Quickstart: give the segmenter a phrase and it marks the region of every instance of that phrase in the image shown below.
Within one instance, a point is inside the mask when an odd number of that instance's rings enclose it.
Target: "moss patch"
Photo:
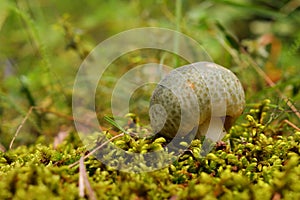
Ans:
[[[299,157],[300,151],[300,132],[288,131],[284,133],[276,131],[263,121],[267,121],[268,101],[249,111],[245,123],[234,126],[223,140],[231,143],[219,142],[211,152],[205,157],[200,156],[201,140],[193,140],[190,148],[168,167],[150,173],[132,174],[118,171],[106,166],[92,156],[88,157],[84,162],[92,188],[95,192],[98,199],[273,199],[300,199],[300,161]],[[79,160],[86,152],[79,139],[73,134],[55,149],[50,145],[37,144],[29,147],[24,146],[5,152],[0,152],[0,199],[80,199],[78,186],[79,174],[79,166],[70,169],[69,165]],[[126,135],[113,141],[119,147],[129,151],[141,152],[160,149],[168,142],[163,138],[136,139]]]

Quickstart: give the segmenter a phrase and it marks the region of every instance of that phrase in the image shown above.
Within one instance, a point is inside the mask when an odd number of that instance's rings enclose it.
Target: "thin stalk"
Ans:
[[[180,32],[181,30],[180,24],[182,16],[182,0],[176,0],[175,15],[176,13],[176,31]],[[175,34],[174,41],[173,40],[174,44],[174,53],[176,54],[174,58],[174,67],[177,67],[179,62],[178,54],[179,50],[179,35],[177,34]]]
[[[32,38],[39,48],[42,58],[42,62],[44,67],[47,74],[52,75],[50,78],[50,84],[51,88],[50,91],[53,91],[54,97],[53,98],[55,99],[62,94],[65,101],[67,102],[67,98],[63,89],[63,85],[58,77],[58,76],[52,69],[47,48],[47,47],[42,40],[39,33],[40,33],[39,29],[36,24],[34,20],[25,12],[19,9],[16,4],[16,6],[10,6],[10,9],[19,16],[21,17],[21,18],[26,24],[30,29],[32,33]],[[55,89],[54,83],[53,79],[56,79],[57,84],[59,85],[59,90],[61,91],[56,91]],[[55,90],[56,92],[54,93]]]
[[[116,139],[125,135],[125,133],[121,133],[121,134],[115,136],[111,138],[94,149],[89,153],[83,157],[83,161],[84,160],[89,157],[89,156],[93,154],[97,151],[102,148],[110,142]],[[77,165],[77,163],[78,165],[80,161],[81,160],[77,161],[74,163],[70,165],[69,164],[69,168],[71,168]]]

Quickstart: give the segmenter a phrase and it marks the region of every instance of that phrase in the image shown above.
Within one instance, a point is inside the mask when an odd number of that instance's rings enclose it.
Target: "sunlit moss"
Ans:
[[[282,135],[273,131],[270,124],[264,123],[268,120],[267,109],[263,108],[270,102],[265,101],[255,110],[249,112],[242,124],[235,125],[224,139],[225,142],[216,145],[212,151],[205,157],[201,157],[201,140],[193,140],[187,150],[169,166],[149,173],[133,174],[117,171],[111,166],[107,166],[91,156],[84,161],[91,185],[99,199],[136,199],[140,198],[151,199],[169,199],[173,197],[180,199],[257,199],[262,198],[267,199],[279,196],[285,199],[300,199],[300,157],[300,133],[295,131],[288,135]],[[15,149],[0,153],[0,199],[9,199],[14,198],[21,199],[28,198],[45,197],[53,199],[80,199],[78,191],[78,182],[79,176],[78,165],[70,169],[69,165],[79,160],[80,157],[86,154],[86,150],[74,133],[55,149],[51,146],[38,144],[27,147],[21,146]],[[133,138],[127,134],[113,141],[116,146],[127,151],[144,153],[152,151],[159,151],[167,145],[168,141],[163,137],[141,139]],[[107,152],[105,159],[109,159],[117,152]],[[132,169],[136,167],[129,162],[127,167]],[[119,160],[115,160],[113,165],[118,165]],[[160,166],[160,160],[157,161],[156,166]],[[258,117],[257,113],[265,118]]]

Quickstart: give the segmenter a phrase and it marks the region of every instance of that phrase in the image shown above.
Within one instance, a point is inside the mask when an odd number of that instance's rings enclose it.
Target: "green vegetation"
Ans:
[[[49,1],[1,0],[0,6],[0,199],[94,199],[95,195],[99,199],[280,199],[300,199],[300,113],[300,78],[299,74],[300,20],[299,2],[295,0],[273,1],[236,0],[185,1],[150,0],[108,1]],[[194,39],[202,45],[216,63],[226,67],[235,73],[242,83],[245,90],[247,106],[243,114],[225,137],[206,157],[200,157],[201,141],[193,140],[191,146],[175,161],[168,167],[150,173],[132,174],[118,171],[100,162],[91,155],[83,160],[87,175],[84,193],[79,180],[85,175],[82,164],[77,163],[81,157],[89,153],[78,137],[72,118],[72,88],[77,71],[83,60],[98,43],[122,31],[145,26],[155,26],[178,30]],[[161,63],[175,68],[187,62],[170,53],[157,50],[136,50],[122,56],[113,62],[103,76],[96,93],[96,111],[102,126],[110,131],[104,133],[110,138],[125,131],[130,134],[121,135],[111,142],[125,150],[143,153],[160,149],[170,142],[158,136],[138,139],[130,135],[131,131],[151,135],[144,124],[148,124],[148,105],[153,86],[145,86],[136,90],[130,103],[130,112],[137,114],[124,117],[124,126],[120,127],[107,116],[111,116],[110,103],[111,92],[118,79],[127,71],[138,65],[152,62]],[[137,126],[132,130],[130,126],[134,121]],[[67,137],[63,140],[58,138],[63,135]]]
[[[215,199],[277,199],[300,199],[300,168],[299,164],[300,142],[300,132],[291,132],[283,134],[274,130],[264,122],[270,118],[256,118],[260,112],[264,116],[270,111],[269,100],[251,110],[251,115],[247,115],[247,120],[244,124],[234,126],[225,139],[230,139],[231,146],[223,142],[218,143],[214,149],[205,157],[200,157],[201,145],[200,140],[194,140],[188,150],[169,166],[153,172],[139,174],[119,172],[103,164],[90,155],[84,162],[88,175],[88,179],[96,196],[100,199]],[[1,154],[0,167],[0,199],[9,199],[13,197],[17,199],[41,199],[45,198],[58,199],[80,199],[79,195],[78,182],[80,174],[78,170],[79,165],[70,166],[85,154],[85,150],[76,134],[72,134],[54,150],[53,145],[47,146],[41,137],[36,144],[29,147],[22,146]],[[162,148],[168,142],[163,138],[135,139],[128,135],[113,140],[114,144],[127,151],[144,153]],[[126,166],[134,169],[135,165]],[[115,153],[110,151],[111,156]],[[118,161],[110,160],[114,163]]]

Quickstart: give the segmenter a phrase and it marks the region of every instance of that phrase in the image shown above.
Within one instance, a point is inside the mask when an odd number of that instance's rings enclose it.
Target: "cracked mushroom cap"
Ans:
[[[159,133],[168,138],[173,138],[177,134],[184,136],[191,132],[195,127],[198,128],[196,138],[206,135],[211,119],[218,118],[224,122],[224,127],[227,132],[235,121],[243,112],[245,105],[245,96],[243,88],[238,78],[229,70],[217,64],[209,62],[199,62],[180,67],[173,70],[159,82],[151,97],[149,114],[152,128],[155,133]]]

